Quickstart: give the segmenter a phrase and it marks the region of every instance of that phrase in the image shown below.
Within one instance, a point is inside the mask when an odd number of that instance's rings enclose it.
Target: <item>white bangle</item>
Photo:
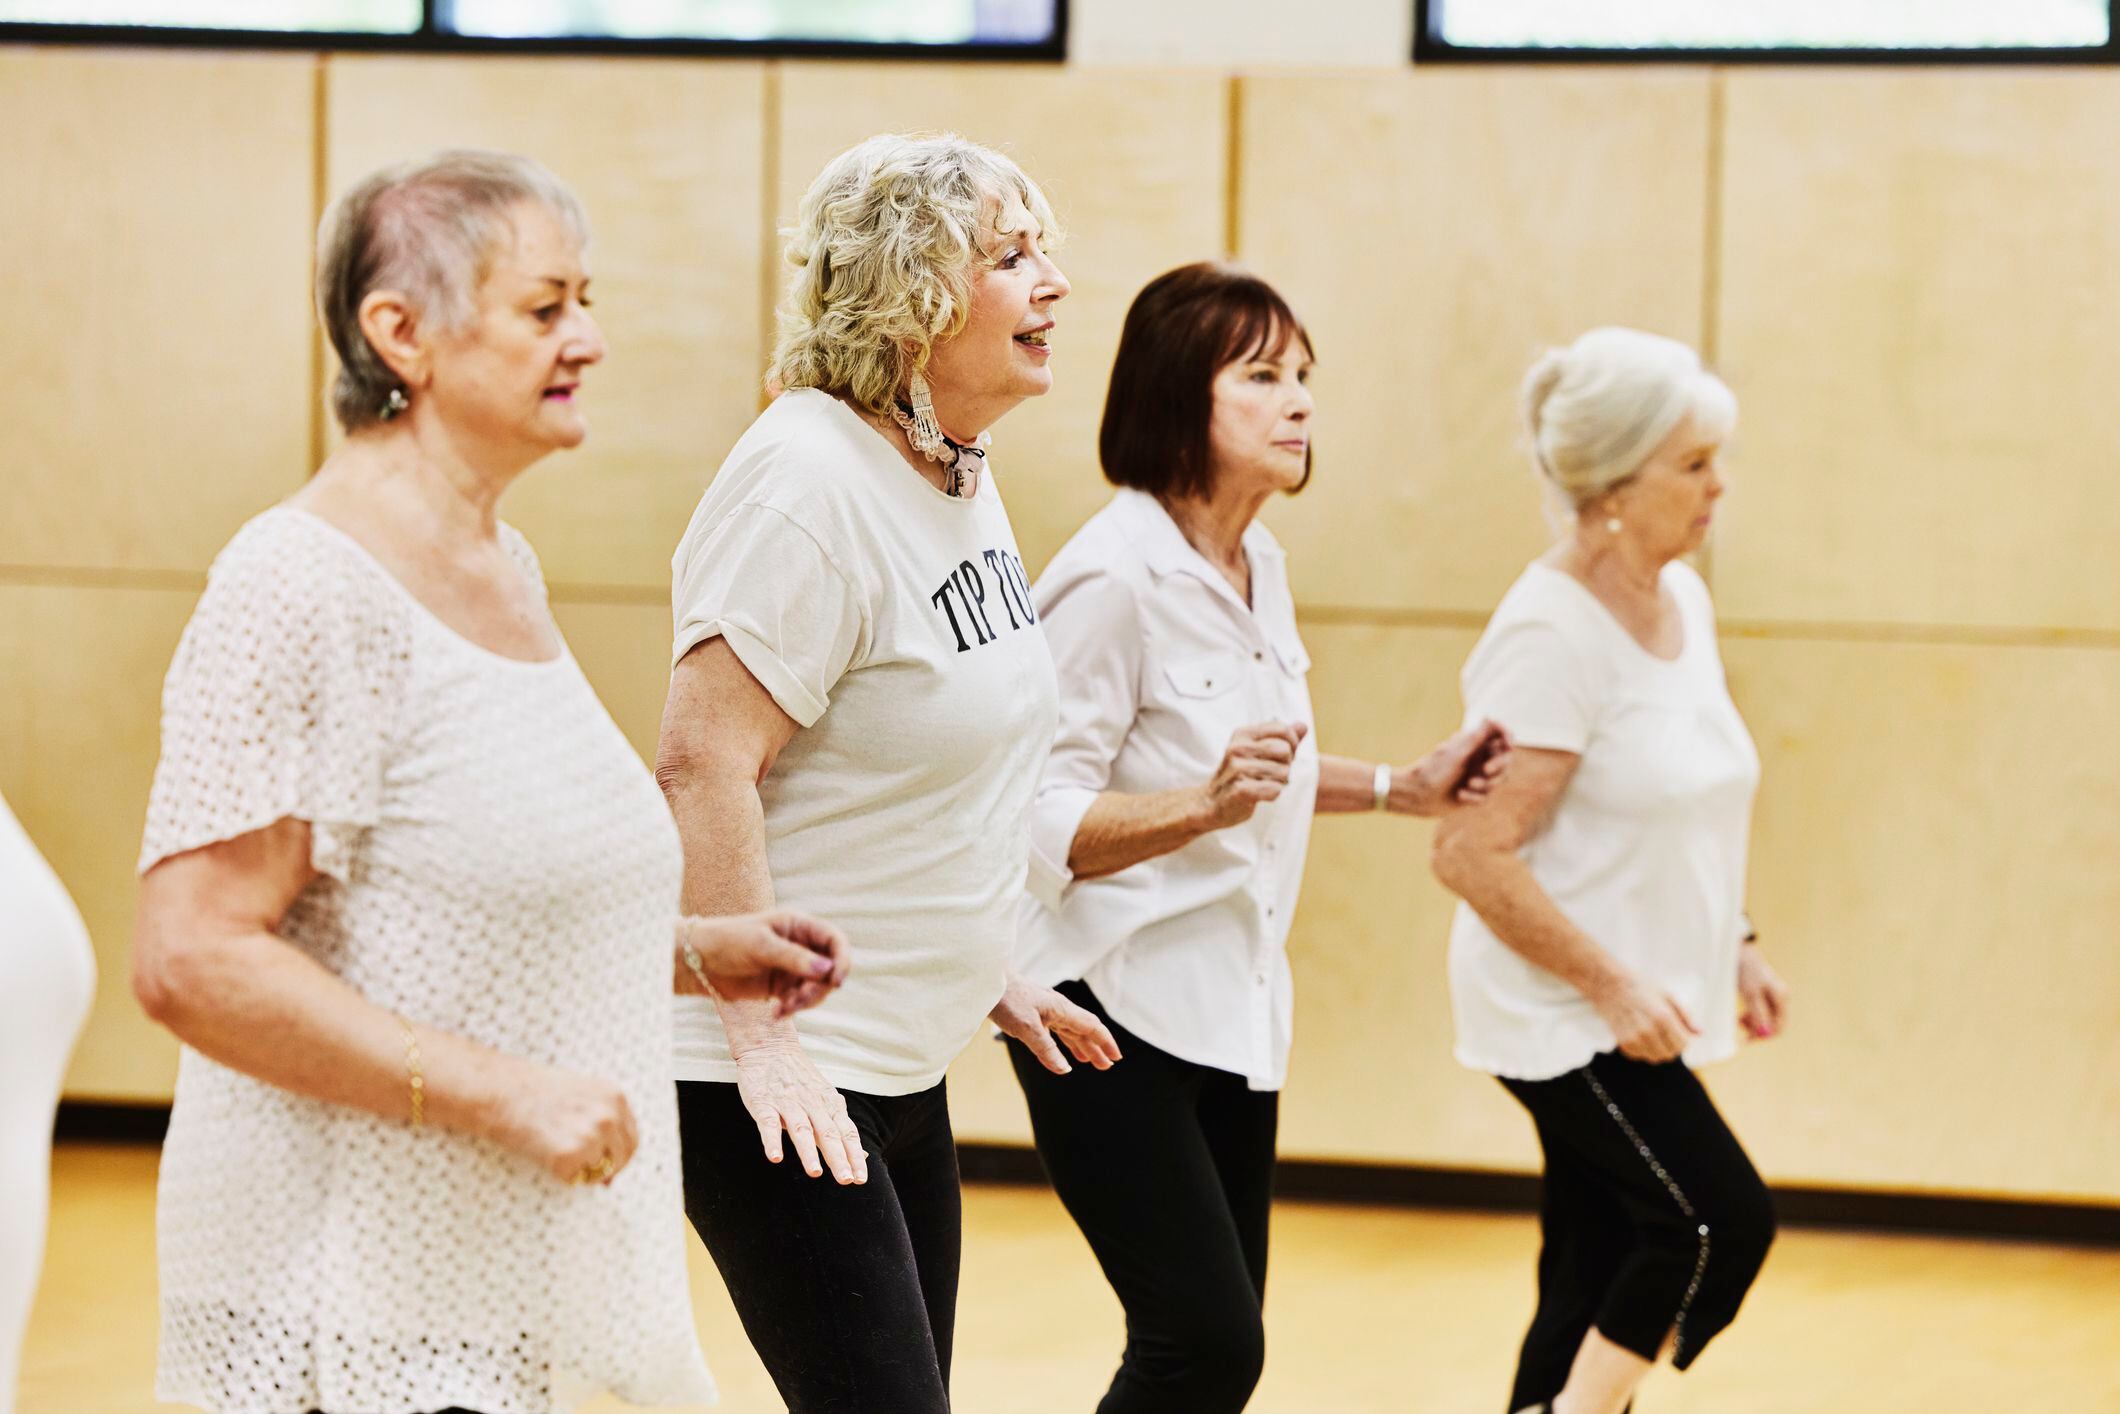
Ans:
[[[1389,799],[1392,783],[1392,767],[1387,764],[1379,764],[1375,767],[1373,781],[1373,809],[1377,811],[1387,811],[1389,806]]]

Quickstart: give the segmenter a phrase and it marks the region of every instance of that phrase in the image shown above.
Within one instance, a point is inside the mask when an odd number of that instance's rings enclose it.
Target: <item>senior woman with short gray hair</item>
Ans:
[[[1051,384],[1053,309],[1070,288],[1047,251],[1057,232],[1044,194],[1009,158],[949,135],[872,138],[832,160],[804,196],[787,251],[795,270],[768,383],[777,396],[724,460],[674,556],[674,669],[657,768],[685,839],[687,907],[709,913],[795,904],[847,927],[857,962],[844,995],[797,1025],[740,1000],[680,1004],[678,1070],[688,1213],[722,1272],[747,1331],[792,1413],[945,1414],[959,1262],[960,1196],[943,1074],[988,1015],[1057,1071],[1069,1068],[1054,1032],[1081,1062],[1108,1066],[1117,1050],[1098,1019],[1050,990],[1008,979],[1004,968],[1028,857],[1027,806],[1055,724],[1055,677],[1012,531],[985,457],[987,428]],[[783,1163],[784,1130],[800,1164]]]
[[[586,225],[574,197],[539,164],[499,153],[456,152],[374,174],[335,202],[320,233],[317,303],[343,366],[332,401],[348,436],[302,491],[249,522],[217,558],[164,685],[161,753],[146,821],[134,983],[143,1007],[185,1043],[159,1181],[160,1397],[234,1414],[512,1414],[573,1409],[603,1390],[648,1405],[712,1400],[691,1314],[683,1254],[669,1032],[672,987],[772,998],[780,1010],[814,1001],[843,974],[843,940],[826,925],[791,914],[680,919],[681,845],[651,777],[592,692],[553,622],[535,555],[495,505],[520,472],[586,437],[582,379],[605,349],[587,302]]]
[[[1527,569],[1500,603],[1462,672],[1467,719],[1500,722],[1516,745],[1513,766],[1485,803],[1445,816],[1433,844],[1436,876],[1463,899],[1451,933],[1449,969],[1460,1061],[1497,1077],[1530,1114],[1545,1156],[1538,1308],[1522,1348],[1510,1410],[1618,1414],[1661,1352],[1683,1370],[1733,1317],[1762,1265],[1775,1228],[1766,1187],[1693,1071],[1735,1051],[1740,1029],[1761,1040],[1779,1032],[1788,999],[1744,915],[1747,844],[1759,757],[1727,690],[1707,585],[1681,558],[1702,545],[1723,487],[1717,456],[1736,423],[1736,400],[1683,343],[1630,329],[1600,328],[1541,358],[1524,381],[1524,411],[1536,469],[1566,513],[1560,542]]]

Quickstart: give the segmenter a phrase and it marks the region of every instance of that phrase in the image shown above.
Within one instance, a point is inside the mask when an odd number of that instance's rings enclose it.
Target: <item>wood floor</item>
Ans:
[[[1636,1405],[1640,1414],[1861,1411],[1865,1414],[2120,1414],[2120,1251],[1795,1231],[1784,1234],[1741,1318],[1684,1378],[1658,1370]],[[1528,1312],[1536,1228],[1528,1218],[1290,1205],[1276,1212],[1269,1307],[1269,1365],[1251,1414],[1501,1414],[1515,1342]],[[977,1187],[966,1194],[967,1235],[954,1390],[962,1414],[1091,1414],[1121,1342],[1119,1313],[1080,1239],[1048,1193]],[[69,1144],[57,1153],[49,1257],[25,1352],[20,1414],[140,1414],[151,1409],[155,1313],[151,1149]],[[694,1244],[693,1281],[706,1348],[724,1390],[723,1409],[742,1414],[782,1409],[744,1339],[710,1265]]]

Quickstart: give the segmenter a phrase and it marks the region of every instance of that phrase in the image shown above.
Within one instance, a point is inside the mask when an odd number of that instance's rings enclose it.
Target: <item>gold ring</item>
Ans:
[[[570,1181],[573,1185],[586,1185],[592,1183],[607,1181],[615,1172],[615,1161],[607,1151],[596,1163],[583,1166]]]

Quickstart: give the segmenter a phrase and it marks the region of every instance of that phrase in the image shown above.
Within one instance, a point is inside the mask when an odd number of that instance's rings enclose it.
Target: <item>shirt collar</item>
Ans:
[[[1191,574],[1212,586],[1228,589],[1227,581],[1191,544],[1159,500],[1149,494],[1130,488],[1121,488],[1116,495],[1131,526],[1137,531],[1144,558],[1151,571],[1160,577],[1178,573]],[[1254,565],[1266,559],[1283,560],[1285,552],[1265,525],[1256,519],[1244,532],[1243,544]]]

